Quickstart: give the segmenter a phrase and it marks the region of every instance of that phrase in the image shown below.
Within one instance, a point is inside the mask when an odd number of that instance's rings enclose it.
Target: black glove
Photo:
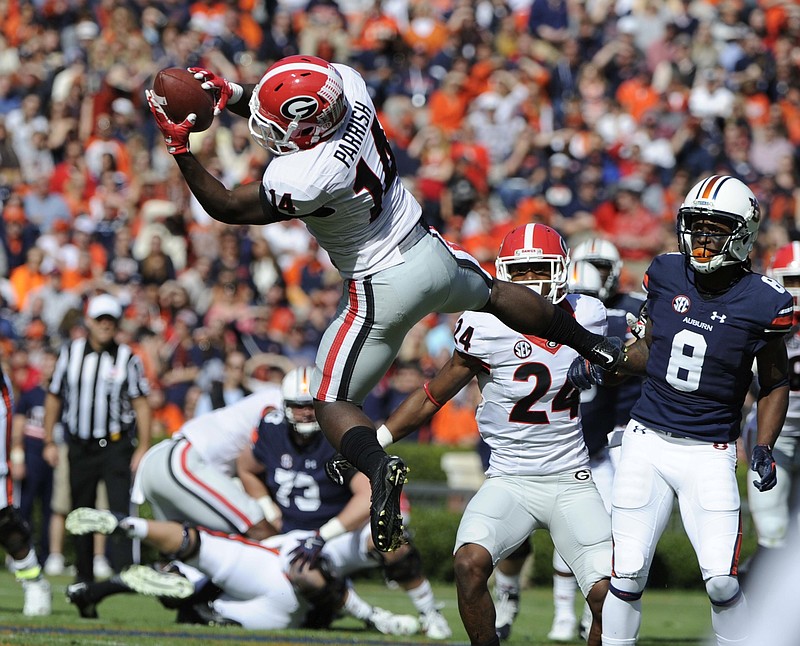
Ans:
[[[760,477],[760,481],[753,480],[754,486],[760,491],[767,491],[773,488],[777,483],[777,476],[776,465],[770,447],[767,445],[759,444],[754,447],[750,465],[751,470],[757,472]]]
[[[334,456],[325,463],[325,471],[327,476],[333,483],[341,486],[345,484],[346,476],[349,471],[355,468],[344,456],[337,452]]]
[[[315,534],[305,539],[291,552],[291,556],[290,565],[298,564],[301,570],[305,567],[311,569],[317,564],[326,541],[321,536],[318,531]]]
[[[602,384],[603,370],[582,357],[578,356],[573,361],[569,367],[567,375],[567,379],[572,385],[580,390],[588,390],[593,386],[597,384]]]
[[[618,337],[606,337],[600,341],[584,356],[590,362],[609,372],[613,372],[622,360],[624,356],[622,349],[622,340]]]

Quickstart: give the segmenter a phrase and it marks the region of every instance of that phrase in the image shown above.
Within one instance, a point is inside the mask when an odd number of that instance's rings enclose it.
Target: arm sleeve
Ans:
[[[131,399],[148,395],[150,390],[148,381],[144,374],[144,369],[140,358],[136,355],[132,355],[128,362],[128,394]]]

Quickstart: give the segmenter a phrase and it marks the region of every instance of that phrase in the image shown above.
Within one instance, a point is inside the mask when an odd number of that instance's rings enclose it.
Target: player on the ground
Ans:
[[[141,539],[178,564],[180,571],[196,570],[208,577],[220,593],[209,602],[214,612],[229,623],[256,630],[273,630],[302,627],[327,628],[342,609],[370,625],[393,626],[392,630],[380,630],[391,635],[413,634],[419,628],[415,617],[393,614],[383,609],[371,606],[358,597],[345,580],[331,574],[323,561],[313,568],[305,567],[297,555],[308,535],[307,531],[279,536],[261,542],[172,521],[156,521],[133,517],[117,518],[112,512],[87,508],[78,508],[69,514],[66,521],[66,530],[77,535],[95,532],[106,534],[121,533],[132,539]],[[194,592],[194,585],[180,574],[160,571],[143,566],[132,566],[119,575],[133,591],[158,597],[189,598]]]
[[[759,205],[750,188],[734,177],[714,175],[699,182],[689,191],[678,212],[678,252],[655,257],[644,277],[649,317],[644,338],[627,347],[621,372],[647,375],[624,436],[612,493],[613,569],[610,590],[603,611],[603,645],[626,646],[636,644],[641,618],[641,598],[659,537],[666,526],[677,497],[685,529],[696,553],[712,608],[712,625],[719,646],[743,642],[748,634],[748,609],[737,579],[741,533],[740,500],[735,474],[736,454],[743,405],[751,380],[751,368],[755,359],[759,383],[757,437],[750,467],[759,474],[755,487],[764,492],[776,486],[776,468],[771,452],[786,415],[789,389],[786,346],[782,337],[792,327],[792,297],[778,281],[751,271],[748,256],[757,238],[760,220]],[[575,362],[588,377],[598,374],[583,361]]]
[[[238,473],[246,492],[254,498],[270,497],[280,512],[274,524],[283,532],[298,530],[314,530],[316,535],[306,545],[308,552],[304,558],[312,565],[321,557],[327,558],[335,575],[346,576],[359,570],[381,566],[387,579],[394,581],[406,591],[418,611],[423,632],[431,639],[447,639],[453,634],[446,620],[439,611],[429,582],[424,574],[420,554],[411,540],[393,552],[384,555],[374,550],[368,525],[370,488],[366,477],[354,469],[349,473],[345,488],[335,485],[325,476],[324,465],[336,452],[322,435],[316,419],[310,390],[312,369],[303,367],[289,371],[282,383],[283,408],[266,412],[258,425],[252,450],[246,448],[238,459]]]
[[[162,98],[146,93],[151,111],[192,193],[213,219],[232,224],[266,224],[299,217],[330,256],[345,281],[338,314],[325,333],[318,352],[313,387],[317,417],[327,440],[370,479],[372,490],[371,530],[377,550],[392,551],[403,541],[400,493],[408,469],[400,458],[385,454],[374,425],[358,406],[391,365],[407,332],[430,312],[486,311],[512,328],[577,348],[581,354],[610,368],[622,355],[609,341],[580,327],[574,319],[531,291],[504,281],[493,281],[473,257],[445,242],[436,231],[422,225],[421,207],[400,181],[392,152],[363,79],[353,68],[309,56],[291,56],[274,63],[255,86],[240,86],[203,69],[192,68],[202,85],[217,96],[217,111],[224,107],[247,119],[254,139],[274,154],[261,181],[228,189],[189,152],[189,136],[195,115],[176,125],[165,115]]]

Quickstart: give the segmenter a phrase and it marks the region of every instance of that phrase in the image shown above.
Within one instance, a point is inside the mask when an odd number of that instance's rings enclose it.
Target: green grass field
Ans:
[[[259,642],[270,644],[413,644],[436,643],[422,637],[391,638],[363,628],[363,624],[352,619],[337,620],[330,631],[281,631],[269,633],[230,628],[213,628],[174,624],[174,612],[167,611],[154,599],[132,595],[119,595],[108,599],[98,606],[99,620],[86,620],[79,617],[75,608],[65,601],[64,589],[71,580],[67,577],[53,578],[53,613],[50,617],[28,618],[22,616],[22,589],[5,570],[0,576],[0,644],[49,645],[80,645],[107,644],[161,646],[177,644],[243,644]],[[710,612],[707,598],[702,592],[649,590],[644,597],[644,614],[640,646],[702,646],[710,624]],[[521,610],[508,645],[544,646],[552,643],[545,639],[552,619],[552,597],[550,589],[537,588],[524,590]],[[361,595],[375,604],[399,613],[413,613],[413,607],[404,592],[389,590],[379,582],[359,580],[355,585]],[[434,589],[438,600],[446,604],[443,610],[455,634],[449,644],[468,644],[458,613],[454,586],[436,584]]]

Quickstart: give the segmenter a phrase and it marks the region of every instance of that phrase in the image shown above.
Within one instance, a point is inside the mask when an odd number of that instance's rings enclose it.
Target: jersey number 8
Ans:
[[[677,390],[684,392],[693,392],[699,388],[702,369],[707,348],[707,342],[701,334],[688,330],[682,330],[675,335],[672,344],[669,363],[667,368],[666,381]]]

